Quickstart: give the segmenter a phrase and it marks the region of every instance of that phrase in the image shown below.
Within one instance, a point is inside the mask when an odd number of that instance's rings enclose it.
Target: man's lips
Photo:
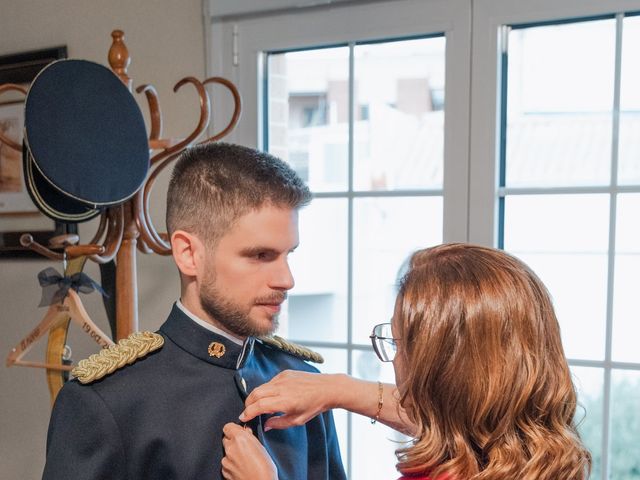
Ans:
[[[279,313],[281,309],[281,302],[277,303],[258,303],[255,305],[262,307],[263,307],[270,311],[274,313]]]
[[[287,299],[287,294],[283,292],[273,292],[272,294],[259,297],[254,300],[256,306],[263,307],[268,311],[274,314],[280,313],[281,308],[281,304]]]

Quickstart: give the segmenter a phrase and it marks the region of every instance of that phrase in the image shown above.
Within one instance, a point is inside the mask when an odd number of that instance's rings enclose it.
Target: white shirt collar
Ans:
[[[233,342],[241,346],[244,344],[244,341],[218,328],[210,323],[203,320],[195,315],[186,308],[179,299],[176,302],[176,306],[192,320],[197,324],[206,329],[224,337]]]

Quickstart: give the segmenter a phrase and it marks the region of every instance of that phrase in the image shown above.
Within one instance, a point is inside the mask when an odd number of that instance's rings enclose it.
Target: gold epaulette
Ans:
[[[266,344],[274,347],[300,358],[303,360],[321,364],[324,363],[324,358],[320,354],[300,345],[288,341],[276,335],[271,336],[262,336],[257,339]]]
[[[88,384],[105,376],[126,365],[134,363],[135,361],[160,348],[164,343],[164,339],[161,335],[147,331],[132,333],[128,338],[120,340],[117,344],[112,345],[96,354],[92,355],[88,358],[80,361],[76,367],[70,372],[83,384]]]

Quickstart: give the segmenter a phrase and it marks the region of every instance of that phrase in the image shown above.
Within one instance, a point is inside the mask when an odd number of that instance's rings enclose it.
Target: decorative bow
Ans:
[[[50,305],[56,303],[62,302],[66,297],[70,288],[73,288],[76,292],[85,293],[90,293],[96,290],[106,297],[108,296],[101,286],[93,280],[87,275],[81,272],[68,276],[63,276],[51,266],[38,273],[38,279],[39,283],[42,288],[42,295],[39,307]]]

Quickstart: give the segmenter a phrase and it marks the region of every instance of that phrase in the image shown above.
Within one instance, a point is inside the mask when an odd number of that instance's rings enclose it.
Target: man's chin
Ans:
[[[268,336],[273,334],[278,330],[279,324],[278,317],[274,315],[270,318],[251,319],[252,323],[252,329],[254,332],[254,336]]]

